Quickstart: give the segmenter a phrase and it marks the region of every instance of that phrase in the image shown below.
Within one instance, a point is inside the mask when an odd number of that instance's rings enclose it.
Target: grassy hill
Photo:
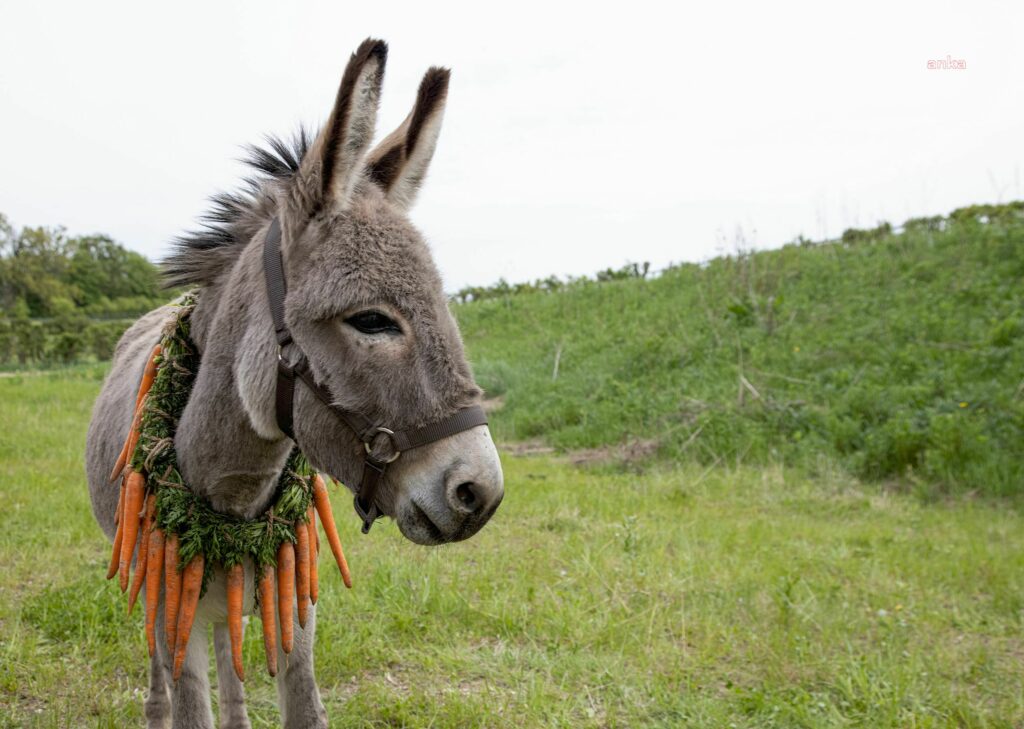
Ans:
[[[1024,490],[1024,203],[959,209],[949,216],[908,221],[898,232],[886,224],[869,231],[848,230],[840,240],[818,244],[802,241],[777,250],[722,257],[705,264],[675,266],[655,278],[573,282],[565,286],[523,287],[476,291],[476,301],[457,305],[456,310],[481,385],[504,403],[492,420],[499,437],[508,441],[541,438],[559,448],[576,449],[638,442],[666,459],[735,464],[779,462],[814,467],[837,461],[863,479],[902,479],[931,494],[950,489],[1009,495]]]

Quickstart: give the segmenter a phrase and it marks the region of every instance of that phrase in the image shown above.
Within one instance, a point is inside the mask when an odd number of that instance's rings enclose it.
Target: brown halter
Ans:
[[[316,382],[306,357],[293,338],[284,320],[284,303],[287,290],[280,247],[282,230],[276,217],[272,222],[264,242],[263,262],[268,298],[278,344],[278,371],[276,391],[276,416],[279,428],[294,441],[293,416],[295,381],[297,377],[347,426],[355,433],[365,448],[364,466],[359,489],[354,499],[355,510],[363,522],[362,533],[367,533],[375,520],[381,516],[374,500],[387,466],[404,452],[451,436],[477,426],[487,424],[487,419],[482,409],[476,405],[457,410],[450,416],[414,429],[395,431],[371,420],[361,413],[340,408],[329,388]],[[284,358],[284,349],[290,346],[294,359]],[[376,447],[390,441],[390,449]]]

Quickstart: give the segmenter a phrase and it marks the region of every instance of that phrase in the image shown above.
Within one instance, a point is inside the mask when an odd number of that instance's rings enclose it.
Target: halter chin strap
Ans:
[[[354,499],[355,510],[363,522],[362,533],[367,533],[375,520],[381,516],[375,501],[377,492],[388,465],[404,452],[451,436],[477,426],[487,424],[487,419],[482,409],[476,405],[461,409],[446,418],[409,430],[395,431],[369,419],[361,413],[340,408],[328,387],[317,382],[311,370],[308,359],[293,339],[284,319],[284,303],[287,290],[280,247],[282,235],[279,220],[274,218],[264,241],[263,263],[268,299],[278,345],[278,362],[275,407],[278,426],[290,439],[295,440],[293,421],[295,383],[297,378],[355,434],[365,447],[364,465],[359,489]]]

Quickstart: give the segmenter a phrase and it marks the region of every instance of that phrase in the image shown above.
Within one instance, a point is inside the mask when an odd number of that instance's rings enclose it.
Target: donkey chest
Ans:
[[[213,479],[197,490],[207,499],[214,510],[244,519],[252,519],[263,513],[269,507],[275,493],[278,473],[256,474],[239,472],[241,473],[224,473]]]

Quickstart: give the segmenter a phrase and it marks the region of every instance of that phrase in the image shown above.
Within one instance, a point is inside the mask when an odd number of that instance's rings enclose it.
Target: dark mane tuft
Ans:
[[[275,136],[267,136],[263,146],[246,145],[246,156],[241,160],[256,172],[252,176],[245,177],[238,191],[217,193],[211,197],[209,209],[200,217],[201,225],[197,230],[189,231],[174,239],[174,250],[161,263],[166,287],[206,285],[212,283],[231,261],[235,259],[252,234],[262,224],[260,213],[269,197],[268,184],[291,178],[297,171],[312,141],[311,133],[301,127],[289,142]]]

